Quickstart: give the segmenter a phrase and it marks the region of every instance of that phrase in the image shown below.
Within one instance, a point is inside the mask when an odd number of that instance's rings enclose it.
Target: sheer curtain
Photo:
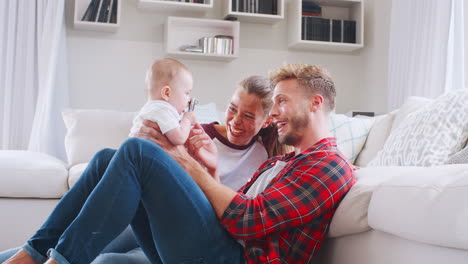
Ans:
[[[67,66],[66,57],[66,37],[64,17],[64,0],[1,0],[0,5],[0,98],[1,102],[0,109],[0,143],[1,149],[25,149],[47,153],[60,158],[65,159],[63,144],[65,129],[60,114],[63,108],[69,106]]]
[[[420,96],[433,98],[451,89],[459,89],[464,87],[464,39],[463,0],[392,0],[390,33],[389,54],[388,97],[388,110],[393,110],[399,107],[408,96]]]

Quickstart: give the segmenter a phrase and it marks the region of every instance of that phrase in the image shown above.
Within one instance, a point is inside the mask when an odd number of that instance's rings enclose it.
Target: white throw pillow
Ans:
[[[432,99],[415,96],[409,96],[405,101],[403,105],[399,108],[397,113],[392,124],[391,131],[392,131],[398,127],[401,123],[409,114],[414,112],[420,109],[434,100]]]
[[[389,135],[395,118],[399,110],[394,111],[387,114],[375,117],[375,120],[370,130],[366,141],[355,162],[355,165],[361,167],[365,167],[371,160],[375,158],[377,154],[383,147]]]
[[[468,164],[468,146],[462,150],[455,154],[451,156],[447,162],[447,164]]]
[[[468,137],[468,88],[447,93],[439,97],[432,102],[423,106],[422,108],[408,115],[391,133],[384,146],[383,150],[378,153],[377,157],[370,162],[367,166],[431,166],[445,164],[449,156],[461,149],[465,143]]]
[[[69,109],[62,113],[67,131],[65,138],[65,148],[69,166],[72,166],[81,163],[89,162],[96,152],[104,148],[118,148],[127,138],[136,112],[124,112],[108,110],[95,110]],[[195,106],[195,111],[198,123],[208,123],[219,120],[218,112],[214,103],[199,105]]]
[[[64,120],[67,131],[65,138],[65,148],[68,160],[69,166],[81,163],[89,162],[96,152],[104,148],[118,148],[123,141],[127,138],[130,130],[135,113],[133,112],[125,112],[105,110],[89,110],[71,109],[63,112],[62,116]]]
[[[346,157],[352,164],[364,145],[368,134],[371,127],[374,121],[374,118],[365,118],[349,117],[345,115],[341,114],[331,114],[329,119],[330,131],[331,135],[337,139],[337,144],[339,149]]]

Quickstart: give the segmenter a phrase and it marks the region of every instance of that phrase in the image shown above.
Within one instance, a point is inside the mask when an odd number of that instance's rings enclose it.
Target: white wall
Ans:
[[[301,62],[323,66],[331,72],[337,87],[337,112],[346,112],[350,110],[363,110],[381,112],[386,110],[386,78],[388,46],[389,1],[366,0],[365,49],[352,53],[328,53],[287,50],[287,19],[274,25],[253,24],[241,22],[240,57],[230,62],[216,62],[196,60],[181,60],[194,72],[194,96],[199,98],[204,103],[215,101],[222,110],[239,80],[249,75],[256,74],[266,75],[269,70],[280,66],[285,62]],[[121,26],[117,33],[104,33],[76,30],[72,28],[73,0],[67,0],[67,21],[71,90],[71,103],[73,108],[98,108],[136,111],[144,101],[143,82],[146,69],[156,57],[164,56],[163,47],[163,27],[166,17],[173,14],[144,11],[137,9],[136,0],[124,0],[122,4]],[[214,8],[204,17],[221,19],[221,2],[215,0]]]

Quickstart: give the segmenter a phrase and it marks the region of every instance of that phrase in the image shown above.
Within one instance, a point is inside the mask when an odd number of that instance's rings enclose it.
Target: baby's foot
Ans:
[[[34,261],[31,257],[24,249],[20,249],[17,253],[3,263],[4,264],[38,264],[38,263]]]

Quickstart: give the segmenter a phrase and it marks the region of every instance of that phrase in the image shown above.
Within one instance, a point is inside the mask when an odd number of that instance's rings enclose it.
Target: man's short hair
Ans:
[[[304,91],[307,96],[309,96],[317,93],[324,97],[325,109],[327,112],[331,112],[335,107],[335,102],[336,92],[334,84],[328,72],[324,69],[318,66],[303,64],[286,64],[282,67],[272,71],[269,74],[270,81],[273,88],[281,81],[289,79],[297,79],[300,86]]]

